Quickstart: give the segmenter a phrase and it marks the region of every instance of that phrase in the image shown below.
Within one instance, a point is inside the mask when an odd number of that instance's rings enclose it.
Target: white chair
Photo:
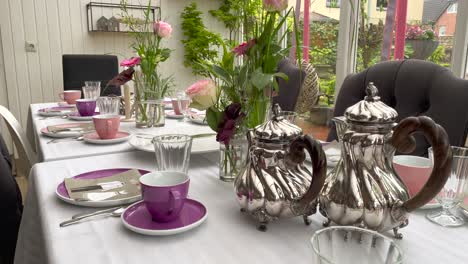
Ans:
[[[20,124],[11,112],[4,106],[0,105],[0,116],[4,119],[18,153],[20,160],[27,162],[27,166],[29,166],[28,171],[36,163],[37,159],[35,154]]]

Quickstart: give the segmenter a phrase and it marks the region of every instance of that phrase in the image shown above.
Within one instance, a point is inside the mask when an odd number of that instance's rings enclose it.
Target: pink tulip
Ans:
[[[286,0],[263,0],[263,7],[269,12],[280,12],[284,10],[288,7],[288,1]]]
[[[172,28],[171,25],[163,21],[156,21],[158,22],[154,22],[153,26],[154,34],[157,34],[159,37],[164,38],[168,38],[170,37],[172,32]]]
[[[139,57],[132,57],[129,59],[123,59],[125,60],[121,61],[120,66],[127,67],[134,67],[136,65],[140,64],[141,60],[141,58]]]

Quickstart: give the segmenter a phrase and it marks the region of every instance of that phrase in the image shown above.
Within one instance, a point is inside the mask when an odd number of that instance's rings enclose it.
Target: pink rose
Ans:
[[[285,10],[288,6],[288,1],[286,0],[263,0],[263,7],[269,12],[279,12]]]
[[[164,38],[168,38],[170,37],[172,32],[172,28],[171,25],[163,21],[156,21],[158,22],[154,22],[153,26],[154,34],[157,34],[159,37]]]
[[[121,61],[120,66],[127,67],[134,67],[136,65],[140,64],[141,60],[141,58],[139,57],[132,57],[129,59],[123,59],[125,60]]]
[[[233,52],[238,56],[246,55],[250,48],[252,48],[255,44],[256,43],[255,39],[251,39],[250,41],[246,42],[244,42],[239,45],[233,49]]]
[[[214,82],[211,80],[205,79],[207,80],[202,80],[198,81],[186,89],[185,93],[190,97],[192,102],[190,106],[199,110],[205,110],[209,108],[214,105],[217,101],[217,88]]]

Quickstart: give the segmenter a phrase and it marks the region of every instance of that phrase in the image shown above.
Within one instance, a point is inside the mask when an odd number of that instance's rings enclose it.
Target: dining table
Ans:
[[[27,196],[16,249],[15,264],[80,263],[168,263],[227,263],[316,263],[313,258],[313,251],[310,240],[315,231],[322,229],[325,218],[318,213],[310,217],[312,223],[308,226],[304,225],[301,217],[280,219],[269,224],[266,232],[259,231],[253,218],[240,211],[232,183],[219,180],[218,153],[191,154],[188,174],[190,178],[189,198],[197,200],[206,206],[208,215],[206,221],[196,228],[186,232],[170,236],[147,236],[135,233],[126,228],[119,217],[108,217],[95,219],[61,228],[58,224],[75,214],[93,211],[97,209],[76,206],[61,201],[56,194],[57,185],[66,178],[90,171],[113,168],[134,168],[155,171],[155,158],[141,151],[126,152],[59,160],[39,163],[32,168],[29,178],[29,190]],[[446,228],[436,225],[425,218],[425,214],[431,210],[418,210],[410,213],[408,226],[400,230],[404,239],[396,240],[390,231],[383,234],[394,239],[404,252],[404,263],[415,264],[468,263],[468,226],[453,228]]]
[[[80,140],[57,140],[56,143],[51,143],[52,138],[42,135],[41,129],[51,126],[62,124],[93,122],[91,121],[81,121],[71,120],[64,116],[45,117],[38,114],[39,109],[53,107],[57,107],[59,103],[39,103],[37,104],[31,104],[27,122],[26,132],[28,139],[36,150],[39,162],[78,158],[83,157],[135,151],[136,150],[128,141],[116,144],[98,145],[87,143]],[[134,121],[128,122],[121,122],[120,127],[120,131],[125,131],[133,135],[152,136],[164,134],[186,134],[190,135],[211,134],[213,135],[194,139],[193,147],[193,151],[198,152],[211,152],[219,150],[219,143],[216,142],[214,133],[208,125],[202,125],[191,122],[187,120],[165,118],[165,127],[137,128]]]

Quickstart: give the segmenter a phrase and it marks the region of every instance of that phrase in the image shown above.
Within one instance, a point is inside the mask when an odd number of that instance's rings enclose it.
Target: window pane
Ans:
[[[326,7],[333,8],[339,8],[340,6],[341,0],[327,0],[326,3]],[[318,2],[320,2],[319,0]]]
[[[434,1],[415,0],[408,1],[405,58],[412,58],[432,61],[445,67],[450,67],[456,23],[456,10],[457,6],[446,3],[442,5],[438,4],[434,4]],[[381,57],[384,25],[387,11],[386,8],[375,9],[375,3],[380,4],[387,3],[387,1],[371,0],[361,0],[360,12],[362,13],[360,24],[358,42],[357,67],[357,71],[361,71],[380,61]],[[392,60],[394,51],[392,46],[389,59]],[[448,12],[451,7],[455,12]]]

